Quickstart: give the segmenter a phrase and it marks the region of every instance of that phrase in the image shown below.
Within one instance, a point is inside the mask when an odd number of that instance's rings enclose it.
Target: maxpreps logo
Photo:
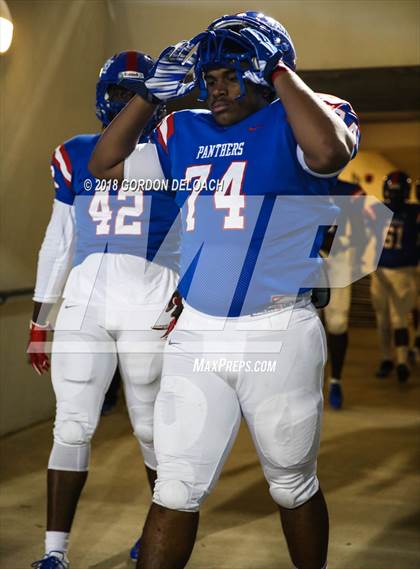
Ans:
[[[245,142],[234,142],[236,143],[231,143],[208,145],[200,145],[196,154],[196,159],[202,159],[223,157],[230,156],[239,156],[243,155],[244,147]]]

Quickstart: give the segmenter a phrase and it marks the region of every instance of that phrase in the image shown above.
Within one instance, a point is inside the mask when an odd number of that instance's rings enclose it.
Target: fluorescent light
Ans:
[[[12,20],[9,9],[5,1],[6,0],[0,0],[0,53],[5,53],[9,48],[11,44],[13,36],[13,25]]]

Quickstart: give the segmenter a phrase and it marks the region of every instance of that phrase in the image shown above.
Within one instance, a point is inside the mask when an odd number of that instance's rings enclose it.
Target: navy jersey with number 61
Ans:
[[[405,203],[399,211],[395,211],[385,239],[384,245],[378,266],[388,268],[396,268],[416,266],[419,261],[419,245],[420,223],[420,208],[419,204],[409,203]]]

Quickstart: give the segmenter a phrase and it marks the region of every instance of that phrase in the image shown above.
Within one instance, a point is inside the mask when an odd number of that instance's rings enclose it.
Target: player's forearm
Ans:
[[[32,322],[40,326],[45,326],[48,322],[48,317],[51,310],[54,304],[49,303],[45,303],[34,301],[33,304]]]
[[[36,303],[53,305],[60,297],[71,266],[74,252],[75,235],[73,206],[55,200],[52,214],[38,257],[37,275],[34,295],[33,299]]]
[[[349,161],[353,152],[354,141],[345,124],[295,73],[289,70],[285,71],[274,76],[273,83],[277,94],[286,110],[287,116],[297,142],[303,152],[307,166],[312,170],[321,173],[331,173],[342,169]]]
[[[134,151],[142,132],[154,113],[156,106],[146,101],[136,94],[121,112],[114,119],[102,134],[92,154],[88,167],[91,173],[96,177],[102,179],[117,179],[121,181],[123,177],[123,166],[124,160]]]

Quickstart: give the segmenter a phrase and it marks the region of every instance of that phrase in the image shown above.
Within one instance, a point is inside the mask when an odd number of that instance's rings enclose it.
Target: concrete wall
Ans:
[[[273,1],[211,1],[55,0],[8,0],[15,27],[14,41],[10,50],[0,58],[0,233],[1,289],[25,287],[34,284],[37,254],[51,210],[53,195],[49,169],[50,156],[55,146],[77,133],[98,131],[99,126],[94,113],[95,85],[99,69],[108,56],[123,49],[140,49],[156,55],[169,44],[194,35],[220,14],[256,8],[276,17],[287,26],[294,39],[300,69],[335,68],[419,64],[419,3],[411,0]],[[50,416],[53,411],[53,398],[48,378],[37,378],[26,364],[24,355],[31,304],[26,300],[14,300],[0,307],[1,371],[0,433],[11,432]],[[372,158],[362,153],[353,166],[363,164],[372,169]],[[386,150],[391,154],[401,149],[401,160],[406,154],[403,141]]]
[[[222,0],[195,0],[185,1],[161,0],[147,1],[115,0],[110,3],[114,8],[114,21],[112,25],[112,34],[116,49],[123,49],[127,46],[147,51],[156,56],[166,45],[194,36],[220,15],[249,10],[259,10],[277,19],[285,25],[292,36],[298,55],[298,66],[302,69],[325,69],[409,65],[420,64],[420,30],[418,24],[420,20],[420,4],[412,0],[305,0],[246,0],[242,1]]]
[[[55,1],[45,0],[8,0],[15,27],[14,41],[10,50],[0,58],[0,203],[1,219],[0,230],[1,290],[28,287],[34,284],[37,254],[51,211],[53,192],[49,164],[54,147],[75,134],[97,131],[99,126],[94,113],[96,80],[98,71],[109,52],[106,47],[109,17],[106,4],[100,0]],[[26,363],[25,353],[30,315],[32,311],[30,301],[15,299],[0,307],[0,330],[1,346],[0,369],[1,378],[0,433],[11,432],[53,415],[54,401],[49,376],[38,378]]]

